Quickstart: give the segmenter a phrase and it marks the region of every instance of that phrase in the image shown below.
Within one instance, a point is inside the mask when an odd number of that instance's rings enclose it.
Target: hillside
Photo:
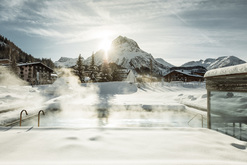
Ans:
[[[175,66],[167,62],[162,58],[155,58],[156,61],[164,65],[164,66],[173,67]]]
[[[223,56],[216,59],[210,58],[205,59],[207,60],[191,61],[186,63],[181,66],[183,67],[200,66],[202,66],[206,68],[208,70],[220,68],[224,67],[237,65],[240,64],[247,63],[243,60],[238,58],[239,57],[231,56]]]
[[[1,35],[0,36],[0,59],[11,59],[15,58],[17,63],[35,62],[41,62],[50,67],[50,68],[54,68],[54,64],[51,59],[41,58],[43,59],[33,57],[31,54],[27,54],[27,53],[23,51],[17,46],[12,42],[5,37]]]

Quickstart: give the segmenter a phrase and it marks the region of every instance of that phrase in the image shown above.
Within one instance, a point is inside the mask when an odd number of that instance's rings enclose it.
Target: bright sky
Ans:
[[[85,58],[91,55],[93,51],[97,51],[104,45],[109,45],[101,42],[106,41],[111,41],[120,35],[130,38],[136,41],[142,50],[152,54],[156,58],[160,57],[174,65],[180,65],[188,61],[234,55],[246,61],[247,61],[247,0],[133,0],[129,1],[119,0],[16,0],[0,0],[0,34],[8,38],[27,53],[37,57],[51,58],[54,61],[58,60],[61,56],[75,58],[80,54]]]

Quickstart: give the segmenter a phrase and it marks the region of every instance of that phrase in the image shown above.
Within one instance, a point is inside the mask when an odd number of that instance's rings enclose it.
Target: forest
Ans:
[[[55,66],[52,60],[51,59],[43,58],[42,59],[33,57],[31,54],[27,54],[27,53],[23,51],[17,46],[12,42],[5,37],[1,35],[0,36],[0,59],[8,59],[12,60],[14,57],[17,63],[35,62],[41,62],[51,68],[54,68]]]

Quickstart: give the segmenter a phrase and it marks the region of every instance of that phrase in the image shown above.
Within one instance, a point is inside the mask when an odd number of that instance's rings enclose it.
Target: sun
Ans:
[[[100,44],[99,48],[100,46],[100,49],[102,49],[106,52],[108,52],[111,46],[111,42],[108,38],[104,38]]]

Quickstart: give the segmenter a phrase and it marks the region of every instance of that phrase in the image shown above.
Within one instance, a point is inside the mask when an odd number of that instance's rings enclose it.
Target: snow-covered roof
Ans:
[[[31,63],[18,63],[17,66],[22,66],[29,65],[40,64],[42,62],[33,62]]]
[[[10,61],[12,60],[6,59],[0,59],[0,61]]]
[[[203,76],[198,75],[194,74],[191,74],[191,70],[174,70],[170,72],[169,72],[164,75],[165,76],[175,71],[181,73],[185,75],[194,77],[198,77],[202,78]]]
[[[247,63],[243,64],[227,67],[215,69],[205,72],[207,73],[203,76],[206,77],[206,78],[209,77],[221,76],[226,75],[241,74],[247,74]]]
[[[31,63],[20,63],[16,65],[18,66],[22,66],[33,65],[40,64],[46,67],[52,71],[54,70],[52,69],[41,62],[33,62]]]

